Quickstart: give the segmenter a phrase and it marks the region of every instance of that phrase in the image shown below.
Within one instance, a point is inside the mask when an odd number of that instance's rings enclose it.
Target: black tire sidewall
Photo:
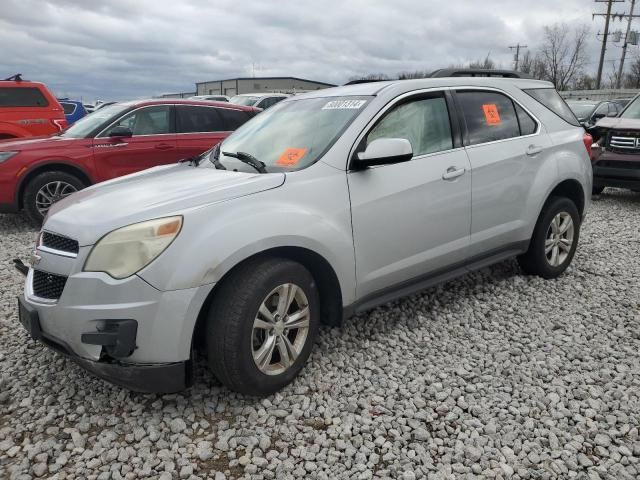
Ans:
[[[26,186],[23,195],[23,207],[29,218],[35,225],[41,225],[44,219],[36,207],[36,194],[42,187],[48,183],[56,181],[62,181],[71,184],[78,190],[84,189],[86,185],[76,176],[66,172],[58,171],[50,171],[38,175],[30,181]]]
[[[211,318],[207,338],[207,346],[210,364],[212,360],[218,364],[211,366],[215,373],[225,369],[227,374],[218,375],[219,379],[229,387],[239,392],[262,396],[274,393],[293,381],[305,364],[311,352],[320,325],[320,303],[318,289],[312,276],[305,267],[300,264],[284,259],[255,266],[260,270],[259,283],[255,284],[249,278],[239,279],[238,284],[244,284],[251,288],[251,293],[240,299],[243,303],[237,311],[238,318]],[[310,324],[305,345],[293,365],[280,375],[268,375],[260,371],[254,361],[251,342],[254,319],[262,302],[273,289],[285,283],[292,283],[303,289],[309,303],[310,315]],[[221,352],[211,350],[222,347],[220,341],[224,342],[224,349],[231,348],[234,352],[233,359],[234,365],[224,365],[230,360],[229,355],[220,356]],[[213,304],[212,314],[229,310],[224,308],[218,309]],[[221,300],[234,302],[234,295]],[[246,272],[244,276],[252,276],[252,272]],[[218,292],[227,296],[229,292]]]
[[[581,222],[579,213],[574,203],[569,198],[553,197],[548,203],[536,227],[531,246],[534,260],[537,265],[538,274],[545,278],[554,278],[562,274],[568,267],[571,263],[576,251],[579,240]],[[545,244],[547,232],[554,217],[561,212],[566,212],[571,216],[574,226],[574,240],[568,256],[562,264],[556,267],[549,264],[545,252]]]

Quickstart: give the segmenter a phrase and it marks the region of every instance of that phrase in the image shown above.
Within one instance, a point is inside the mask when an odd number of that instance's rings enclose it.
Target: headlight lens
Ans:
[[[113,231],[102,238],[93,248],[85,264],[84,271],[96,271],[105,272],[116,279],[122,279],[130,276],[139,271],[150,263],[162,253],[172,242],[180,232],[182,224],[182,216],[175,216],[152,220],[127,226]]]
[[[2,163],[14,156],[20,152],[14,151],[3,151],[1,152],[0,153],[0,163]]]

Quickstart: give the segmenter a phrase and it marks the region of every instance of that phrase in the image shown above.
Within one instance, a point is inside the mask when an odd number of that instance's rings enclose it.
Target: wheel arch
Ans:
[[[586,200],[584,190],[580,182],[574,179],[565,179],[553,188],[547,197],[544,203],[546,205],[550,198],[556,196],[566,197],[573,201],[577,208],[581,218],[584,216],[584,212]]]
[[[41,163],[27,171],[20,181],[16,190],[16,203],[21,210],[23,207],[23,197],[26,186],[38,175],[45,172],[60,171],[77,176],[79,178],[88,186],[94,183],[91,177],[85,170],[78,166],[67,162],[56,160],[53,160]]]
[[[307,248],[295,246],[281,246],[267,249],[256,253],[244,259],[228,270],[209,293],[198,314],[192,337],[192,347],[199,347],[204,339],[204,330],[206,326],[207,315],[212,301],[220,287],[232,272],[247,262],[261,258],[276,257],[297,261],[308,269],[318,286],[320,296],[321,314],[321,323],[331,326],[339,326],[343,318],[342,295],[339,279],[333,267],[323,256]]]

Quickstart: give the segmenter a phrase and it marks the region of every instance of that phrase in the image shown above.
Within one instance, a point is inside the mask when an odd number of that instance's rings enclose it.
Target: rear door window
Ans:
[[[66,115],[70,115],[74,113],[76,109],[76,105],[72,103],[60,102],[62,107],[63,107],[64,113]]]
[[[186,133],[209,132],[225,131],[224,122],[220,114],[218,109],[211,107],[207,107],[184,105],[178,105],[176,108],[176,123],[177,133]]]
[[[230,109],[222,108],[218,110],[218,111],[223,119],[225,126],[225,130],[231,131],[235,130],[251,118],[250,113],[245,111]]]
[[[525,89],[523,91],[536,100],[548,109],[571,125],[580,126],[579,122],[574,114],[566,103],[554,88],[539,88],[537,89]]]
[[[49,104],[48,100],[38,88],[28,87],[0,87],[0,107],[47,107]]]
[[[497,92],[481,91],[460,91],[456,93],[456,97],[462,110],[467,129],[468,144],[473,145],[512,138],[520,136],[520,129],[518,119],[514,105],[510,98]]]

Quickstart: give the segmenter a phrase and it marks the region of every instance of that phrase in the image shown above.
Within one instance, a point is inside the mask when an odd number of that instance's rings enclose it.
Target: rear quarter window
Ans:
[[[34,87],[0,87],[0,108],[15,107],[47,107],[50,103],[39,89]]]
[[[62,108],[63,106],[64,114],[66,115],[70,115],[74,113],[76,109],[76,104],[61,102],[60,101]]]
[[[537,89],[524,89],[523,91],[536,100],[548,109],[571,125],[580,127],[580,123],[572,111],[556,90],[553,88],[539,88]]]
[[[238,110],[222,108],[217,111],[222,117],[228,131],[236,130],[238,128],[242,125],[252,117],[247,111]]]

